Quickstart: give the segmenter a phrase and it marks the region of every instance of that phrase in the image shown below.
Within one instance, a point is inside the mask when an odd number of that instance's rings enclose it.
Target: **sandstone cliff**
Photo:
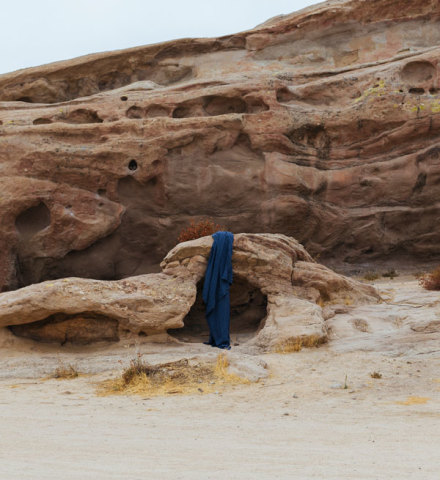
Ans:
[[[297,238],[313,254],[348,262],[402,254],[417,258],[436,255],[440,239],[440,163],[439,158],[440,106],[440,4],[434,0],[335,0],[264,23],[253,30],[215,39],[189,39],[90,56],[0,75],[0,291],[67,275],[111,280],[156,271],[161,258],[174,244],[179,231],[190,219],[209,215],[235,232],[280,232]]]

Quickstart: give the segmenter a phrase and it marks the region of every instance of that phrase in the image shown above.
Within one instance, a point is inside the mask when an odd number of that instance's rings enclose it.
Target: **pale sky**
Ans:
[[[187,37],[216,37],[249,29],[277,15],[290,13],[319,2],[314,0],[128,0],[0,0],[0,74],[23,68],[71,58],[91,53],[132,47]]]

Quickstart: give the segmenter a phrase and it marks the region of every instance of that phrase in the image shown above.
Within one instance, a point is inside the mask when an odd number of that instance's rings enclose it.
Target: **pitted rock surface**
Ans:
[[[54,278],[74,276],[111,280],[158,271],[158,264],[189,220],[209,216],[232,231],[282,233],[297,238],[312,254],[328,262],[369,262],[386,258],[421,259],[437,255],[440,238],[440,165],[439,161],[440,95],[440,5],[438,1],[401,0],[332,0],[292,14],[275,18],[252,30],[214,39],[188,39],[90,56],[0,75],[0,290],[8,290]]]

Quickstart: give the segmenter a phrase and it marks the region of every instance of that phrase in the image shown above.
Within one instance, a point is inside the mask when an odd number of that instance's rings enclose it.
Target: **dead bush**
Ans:
[[[80,375],[77,369],[74,365],[70,364],[66,365],[61,361],[59,361],[59,364],[52,375],[51,374],[51,378],[60,379],[71,379],[76,378]]]
[[[383,277],[390,278],[391,280],[395,280],[393,279],[399,276],[395,269],[390,269],[382,274]]]
[[[286,340],[277,345],[274,349],[274,352],[284,354],[297,352],[301,351],[303,347],[308,348],[314,348],[318,347],[326,342],[326,338],[315,335],[299,337],[293,337]]]
[[[428,290],[440,290],[440,267],[438,267],[430,273],[424,275],[420,277],[419,282],[420,285],[424,288]]]
[[[380,276],[377,272],[366,272],[363,277],[364,280],[369,281],[374,281],[381,277]]]
[[[124,369],[121,376],[115,379],[104,381],[97,390],[100,395],[112,395],[117,394],[132,395],[130,394],[153,396],[163,395],[212,393],[229,385],[250,384],[248,380],[228,371],[229,363],[225,354],[219,354],[215,363],[207,363],[191,362],[187,359],[156,365],[151,365],[143,361],[140,353],[136,358],[130,361],[130,365]]]
[[[211,235],[216,232],[225,230],[227,229],[223,226],[215,223],[213,219],[207,218],[196,222],[192,220],[189,226],[183,229],[182,230],[178,238],[178,243],[196,239],[205,236]]]

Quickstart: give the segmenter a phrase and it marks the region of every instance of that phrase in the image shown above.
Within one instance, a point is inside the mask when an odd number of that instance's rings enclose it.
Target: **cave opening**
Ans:
[[[257,288],[249,283],[247,279],[240,277],[234,276],[234,280],[230,290],[230,302],[231,306],[230,327],[231,345],[236,346],[248,341],[258,333],[264,325],[267,313],[267,297]],[[200,343],[207,342],[209,338],[209,330],[205,315],[205,307],[202,296],[203,280],[197,284],[197,295],[196,300],[184,320],[184,327],[176,329],[167,330],[169,334],[180,341],[188,343]]]
[[[24,97],[17,98],[16,101],[28,103],[33,103],[33,102],[32,98],[31,98],[27,96],[22,96]]]
[[[50,225],[51,221],[50,209],[42,202],[37,205],[29,208],[19,214],[16,219],[15,224],[16,228],[22,239],[27,240],[34,236],[36,234]]]

